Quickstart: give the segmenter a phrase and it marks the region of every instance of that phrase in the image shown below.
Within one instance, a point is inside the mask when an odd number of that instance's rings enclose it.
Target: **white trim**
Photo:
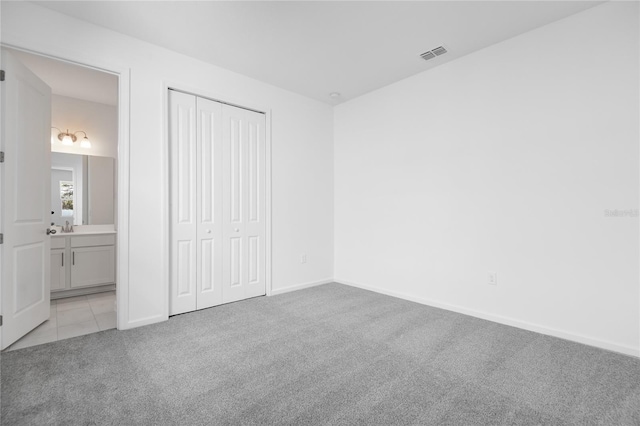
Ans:
[[[163,271],[161,284],[161,288],[163,300],[162,309],[162,316],[163,320],[168,320],[169,316],[170,268],[170,211],[171,208],[170,189],[171,184],[169,171],[170,153],[170,148],[169,141],[170,137],[169,124],[169,88],[167,84],[163,82],[161,87],[163,100],[162,111],[163,117],[161,121],[162,125],[161,173],[162,185],[161,198],[162,214],[161,221],[162,225],[160,234],[162,247]]]
[[[133,327],[128,321],[129,295],[129,180],[130,171],[129,158],[130,114],[130,68],[111,64],[98,63],[92,58],[76,51],[73,55],[59,46],[55,46],[39,43],[37,47],[31,48],[5,43],[0,43],[0,47],[5,47],[91,69],[112,74],[118,77],[118,156],[117,160],[118,186],[117,203],[118,207],[117,224],[116,276],[117,320],[117,329],[121,330]]]
[[[168,319],[169,313],[170,251],[170,223],[169,218],[170,204],[169,147],[169,90],[174,90],[200,97],[265,114],[265,133],[266,193],[265,224],[266,228],[265,237],[266,252],[265,257],[265,293],[268,297],[273,294],[272,287],[272,224],[271,220],[272,198],[272,186],[271,171],[272,167],[271,148],[272,143],[271,124],[272,110],[267,106],[241,99],[234,99],[184,84],[180,82],[165,79],[162,83],[163,102],[162,157],[162,172],[163,179],[162,204],[165,208],[162,217],[162,232],[164,268],[164,277],[162,281],[164,319]]]
[[[524,321],[467,308],[431,299],[427,299],[414,296],[405,293],[392,291],[376,287],[335,278],[334,282],[410,301],[455,312],[522,329],[568,340],[636,357],[640,357],[640,349],[631,346],[623,345],[574,333],[556,329]]]
[[[64,298],[87,295],[93,294],[97,294],[114,291],[116,290],[115,284],[100,285],[92,287],[84,288],[73,288],[67,289],[55,290],[51,292],[51,300],[55,300]]]
[[[130,322],[131,314],[129,310],[130,306],[129,265],[129,243],[130,239],[129,222],[130,213],[129,209],[130,201],[130,87],[131,71],[127,67],[119,73],[118,114],[118,132],[117,185],[118,189],[117,200],[117,215],[116,219],[117,239],[116,285],[117,329],[123,330],[132,328],[134,323]]]
[[[249,99],[237,98],[233,98],[227,95],[206,90],[199,87],[195,87],[178,81],[165,79],[163,82],[163,88],[165,91],[171,89],[196,96],[206,98],[214,101],[265,114],[266,115],[270,115],[271,110],[269,106],[255,102]]]
[[[130,329],[162,322],[168,320],[161,315],[156,315],[140,318],[135,320],[128,323],[128,329]]]
[[[27,48],[9,43],[1,42],[0,46],[12,49],[58,61],[85,68],[118,76],[118,75],[122,74],[122,69],[104,64],[95,64],[95,61],[85,58],[73,58],[65,57],[67,54],[61,54],[49,53],[44,49],[35,49]],[[94,64],[90,64],[89,62],[94,62]]]
[[[637,310],[638,320],[638,336],[639,340],[638,340],[640,343],[640,309]],[[640,97],[640,86],[638,86],[638,89],[636,95]],[[638,294],[638,306],[640,306],[640,291]],[[640,66],[640,56],[639,54],[638,60],[636,64],[638,66]],[[640,119],[638,122],[637,130],[640,132]],[[640,182],[640,172],[637,176],[637,178]],[[640,287],[640,283],[636,283],[636,287]],[[638,268],[640,271],[640,261],[638,264]],[[638,157],[636,161],[640,161],[640,157]],[[637,20],[637,15],[636,18]],[[640,243],[640,238],[639,241]]]
[[[272,283],[272,195],[272,176],[271,172],[272,168],[271,143],[271,121],[272,117],[271,110],[269,109],[265,111],[266,116],[265,119],[266,126],[265,131],[265,158],[266,190],[265,199],[266,197],[265,214],[266,229],[265,236],[266,240],[265,243],[266,247],[265,260],[265,284],[266,296],[270,296],[273,294]]]
[[[336,281],[330,278],[323,280],[298,284],[291,286],[272,290],[270,295],[273,296],[295,291],[317,286],[332,283]]]

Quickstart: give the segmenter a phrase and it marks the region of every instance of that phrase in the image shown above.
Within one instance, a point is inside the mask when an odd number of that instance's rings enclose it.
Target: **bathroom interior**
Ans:
[[[116,327],[117,175],[118,115],[118,76],[109,73],[17,50],[9,50],[13,55],[51,88],[51,218],[49,231],[51,246],[50,270],[51,278],[51,306],[49,319],[6,349],[13,350],[101,331]]]

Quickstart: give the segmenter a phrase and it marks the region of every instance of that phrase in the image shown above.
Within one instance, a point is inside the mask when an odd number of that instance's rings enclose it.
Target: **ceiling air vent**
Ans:
[[[431,52],[437,56],[439,56],[443,54],[447,53],[447,51],[444,47],[440,46],[432,50]]]
[[[448,52],[447,51],[444,47],[440,46],[436,48],[435,48],[420,55],[424,60],[429,60],[441,55],[442,55]]]
[[[436,57],[435,54],[430,51],[428,51],[420,55],[424,60],[428,60]]]

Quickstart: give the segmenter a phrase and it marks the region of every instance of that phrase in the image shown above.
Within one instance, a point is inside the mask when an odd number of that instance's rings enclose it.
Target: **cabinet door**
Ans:
[[[50,270],[51,272],[51,291],[64,289],[66,285],[65,261],[69,261],[65,257],[65,249],[52,249],[51,252]]]
[[[98,247],[89,247],[73,248],[71,251],[71,287],[74,288],[93,285],[111,284],[115,282],[115,253],[114,246],[100,246]]]

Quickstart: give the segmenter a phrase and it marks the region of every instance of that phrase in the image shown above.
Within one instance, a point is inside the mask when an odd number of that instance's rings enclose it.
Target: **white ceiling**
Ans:
[[[111,74],[53,59],[20,51],[9,49],[16,57],[47,84],[52,90],[53,94],[109,105],[117,106],[118,98],[118,77]]]
[[[480,49],[594,6],[603,2],[561,1],[359,1],[352,2],[328,1],[272,2],[268,1],[41,1],[36,3],[60,12],[164,47],[316,99],[333,104],[350,99]],[[427,62],[420,58],[419,54],[441,45],[445,46],[450,53]],[[330,99],[330,92],[341,92],[341,98]]]

